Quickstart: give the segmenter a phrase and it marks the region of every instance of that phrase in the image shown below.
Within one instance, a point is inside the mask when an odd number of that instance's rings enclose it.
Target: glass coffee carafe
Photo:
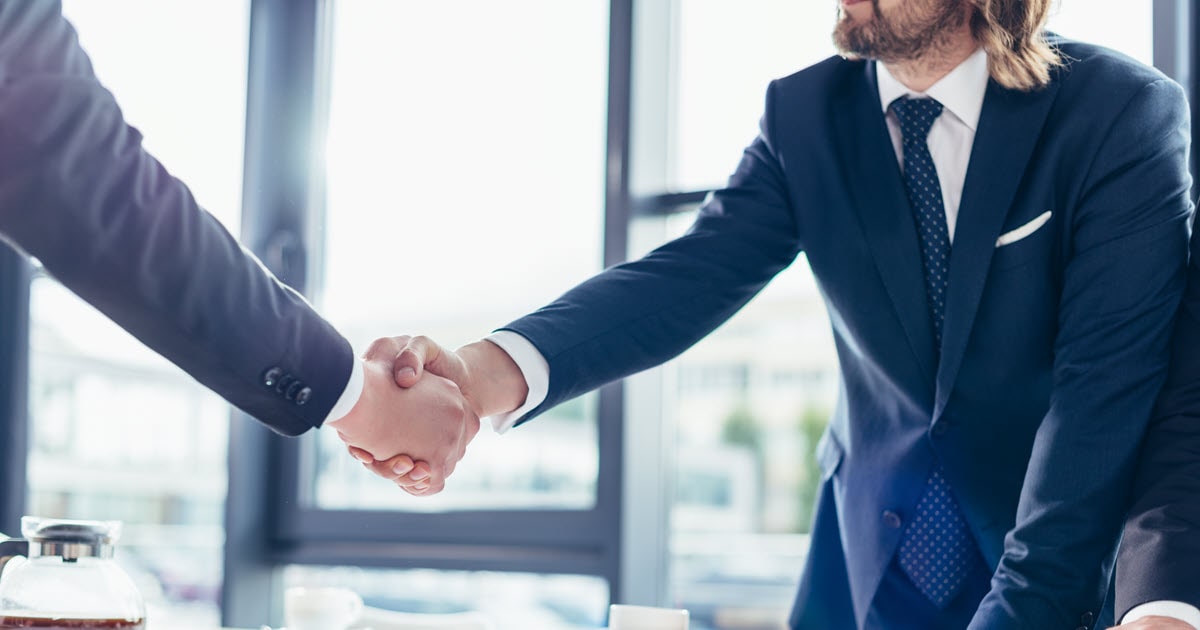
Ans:
[[[17,628],[35,628],[47,630],[115,629],[142,630],[146,627],[144,603],[131,578],[112,560],[115,544],[120,534],[120,522],[56,520],[28,516],[21,519],[23,539],[0,540],[0,617],[0,629]]]

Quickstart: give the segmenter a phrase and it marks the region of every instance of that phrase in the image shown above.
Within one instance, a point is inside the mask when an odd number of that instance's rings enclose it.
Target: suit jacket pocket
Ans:
[[[823,434],[817,445],[816,452],[817,461],[823,482],[831,479],[836,472],[843,458],[844,454],[842,447],[834,434],[831,428],[827,428]]]
[[[1047,211],[1003,232],[997,241],[993,255],[991,266],[993,270],[998,271],[1019,267],[1040,260],[1047,261],[1053,244],[1054,223],[1051,211]]]

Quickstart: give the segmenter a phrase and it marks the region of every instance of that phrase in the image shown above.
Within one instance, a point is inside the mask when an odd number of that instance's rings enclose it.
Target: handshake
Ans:
[[[391,481],[410,494],[421,496],[439,493],[480,428],[480,418],[516,410],[526,399],[527,388],[523,374],[505,351],[489,341],[478,341],[451,352],[426,337],[399,336],[375,340],[363,356],[363,388],[358,402],[346,416],[327,423],[347,446],[351,454],[375,474]]]

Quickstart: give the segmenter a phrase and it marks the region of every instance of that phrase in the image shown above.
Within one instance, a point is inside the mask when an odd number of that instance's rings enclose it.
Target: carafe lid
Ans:
[[[111,558],[121,530],[121,523],[117,521],[92,521],[53,519],[29,516],[24,516],[21,527],[23,536],[29,543],[29,556],[61,556],[64,561],[71,562],[83,557]]]

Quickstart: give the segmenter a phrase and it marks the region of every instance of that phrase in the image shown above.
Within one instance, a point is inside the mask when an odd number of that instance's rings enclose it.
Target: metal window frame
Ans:
[[[279,615],[272,605],[277,568],[287,564],[352,565],[375,567],[507,571],[593,575],[606,579],[611,594],[619,591],[623,390],[619,384],[601,389],[597,402],[599,465],[595,506],[588,510],[479,511],[433,514],[315,509],[302,500],[307,465],[303,440],[283,440],[242,417],[235,419],[230,435],[224,586],[222,593],[222,622],[229,626],[249,626]],[[317,154],[326,122],[328,74],[328,20],[330,0],[252,0],[242,240],[278,275],[302,293],[320,289],[308,280],[321,269],[316,228],[323,222],[323,173],[313,155]],[[629,99],[633,0],[610,0],[608,111],[605,186],[604,265],[624,261],[631,206],[628,189]]]
[[[28,450],[28,405],[30,316],[29,301],[32,276],[31,267],[25,256],[0,239],[0,306],[0,352],[0,463],[0,525],[0,531],[12,536],[19,535],[20,518],[25,508],[27,454]]]

